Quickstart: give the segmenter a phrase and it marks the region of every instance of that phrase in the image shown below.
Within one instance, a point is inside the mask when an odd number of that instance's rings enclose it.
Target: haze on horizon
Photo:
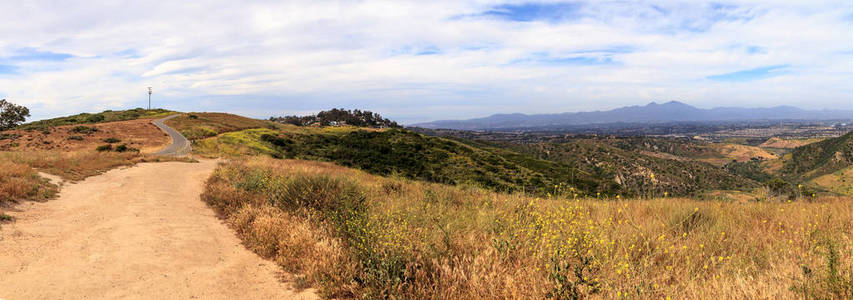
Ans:
[[[262,118],[286,114],[303,114],[333,107],[369,109],[406,124],[441,119],[466,119],[500,113],[546,113],[588,111],[677,100],[702,108],[725,106],[756,107],[790,105],[808,109],[853,109],[853,1],[833,1],[607,1],[286,1],[196,1],[186,2],[152,1],[93,3],[35,0],[0,2],[0,36],[0,97],[30,107],[35,119],[109,109],[144,107],[147,103],[146,86],[154,87],[155,106],[184,111],[225,111]]]

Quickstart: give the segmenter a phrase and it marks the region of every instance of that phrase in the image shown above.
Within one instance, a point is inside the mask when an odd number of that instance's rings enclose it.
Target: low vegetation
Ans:
[[[196,140],[215,136],[222,133],[237,131],[255,128],[276,128],[277,124],[273,122],[260,120],[224,113],[189,113],[174,118],[167,121],[166,124],[183,134],[188,140]]]
[[[600,193],[605,197],[615,197],[618,193],[617,186],[600,185],[598,181],[563,164],[539,159],[506,150],[480,145],[469,145],[453,140],[425,136],[411,131],[398,129],[383,130],[363,129],[352,127],[328,127],[324,128],[287,126],[279,130],[260,128],[228,133],[196,142],[193,149],[196,153],[213,156],[222,155],[233,156],[245,154],[264,154],[279,158],[294,158],[312,160],[332,161],[344,166],[359,168],[374,174],[401,177],[455,185],[472,185],[505,192],[519,191],[544,195],[551,193]]]
[[[798,177],[806,179],[811,179],[820,176],[833,173],[849,166],[853,163],[853,132],[840,137],[827,139],[822,141],[813,143],[797,148],[791,152],[789,157],[784,161],[784,165],[781,172],[789,177]]]
[[[101,153],[90,151],[65,152],[61,151],[27,151],[25,152],[0,152],[0,161],[8,161],[24,165],[46,173],[57,175],[67,180],[81,180],[87,177],[99,174],[107,170],[120,166],[131,165],[146,160],[145,157],[137,153]]]
[[[515,144],[508,147],[536,157],[566,164],[595,178],[599,178],[613,186],[618,186],[621,193],[625,195],[650,197],[667,195],[694,195],[707,190],[749,190],[760,186],[757,182],[728,172],[724,169],[705,162],[687,159],[677,159],[657,156],[621,149],[596,140],[576,140],[571,142],[559,143]],[[684,154],[680,149],[673,147],[671,152]],[[658,148],[660,153],[666,151]]]
[[[44,200],[53,196],[56,192],[56,187],[52,185],[38,175],[36,170],[26,163],[5,159],[0,159],[0,208],[6,203],[24,200]],[[0,209],[0,214],[2,214],[2,209]]]
[[[15,129],[26,130],[41,130],[47,128],[65,125],[89,124],[142,119],[151,119],[164,117],[175,112],[163,109],[156,109],[148,110],[140,108],[118,111],[106,111],[99,113],[92,114],[88,113],[83,113],[76,115],[64,117],[43,120],[27,123],[16,127]]]
[[[325,297],[390,298],[579,298],[590,296],[608,298],[695,298],[718,299],[747,298],[845,298],[853,296],[850,229],[853,211],[847,198],[822,198],[805,201],[761,203],[695,201],[681,198],[609,201],[588,198],[558,197],[533,198],[518,194],[497,194],[476,188],[457,187],[375,176],[327,163],[253,157],[224,164],[209,179],[203,197],[236,231],[250,249],[279,263],[285,270],[298,274],[305,285],[317,286]]]

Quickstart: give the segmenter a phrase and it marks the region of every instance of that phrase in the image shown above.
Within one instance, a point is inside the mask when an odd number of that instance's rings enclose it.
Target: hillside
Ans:
[[[616,137],[604,139],[597,139],[597,141],[609,144],[621,149],[657,157],[681,160],[692,160],[710,163],[716,166],[723,166],[733,161],[742,162],[753,160],[771,160],[777,158],[776,155],[758,147],[729,143],[709,143],[686,138],[633,137]]]
[[[202,198],[231,226],[249,249],[278,263],[286,271],[302,274],[303,280],[328,298],[403,299],[445,298],[450,299],[556,299],[614,298],[665,299],[732,299],[845,298],[849,291],[850,265],[848,221],[853,215],[847,199],[822,199],[817,203],[695,201],[681,198],[617,201],[564,197],[533,198],[378,176],[328,163],[251,157],[222,164],[209,180]]]
[[[794,149],[787,157],[781,170],[781,173],[788,177],[798,177],[809,179],[835,172],[850,166],[853,161],[853,131],[840,137],[827,139],[822,141],[813,143]]]
[[[200,154],[217,155],[266,154],[274,157],[329,161],[345,166],[355,167],[379,175],[389,175],[455,185],[472,185],[505,192],[532,192],[544,195],[548,193],[561,192],[560,186],[568,190],[568,185],[574,183],[573,187],[588,193],[601,192],[612,194],[618,192],[613,186],[603,184],[599,179],[580,174],[573,174],[566,165],[490,147],[471,145],[448,139],[425,136],[411,131],[399,129],[380,130],[351,127],[300,127],[285,125],[279,130],[264,128],[225,133],[215,137],[197,141],[193,150]]]
[[[184,114],[167,121],[167,125],[182,133],[188,140],[195,140],[215,136],[222,133],[254,128],[270,127],[275,128],[277,125],[273,122],[254,119],[232,114],[224,113],[200,112],[193,112]]]
[[[151,119],[164,117],[175,112],[163,109],[156,109],[148,110],[140,108],[117,111],[108,110],[100,113],[83,113],[71,116],[48,119],[22,124],[15,128],[19,130],[40,130],[58,126],[102,123],[141,119]]]
[[[673,159],[628,151],[594,140],[580,140],[566,143],[543,143],[512,146],[513,148],[536,157],[563,163],[571,166],[593,177],[606,180],[620,187],[623,193],[634,196],[663,195],[665,191],[670,195],[691,195],[704,190],[713,190],[750,189],[758,186],[758,182],[728,173],[725,169],[703,162],[684,159]]]

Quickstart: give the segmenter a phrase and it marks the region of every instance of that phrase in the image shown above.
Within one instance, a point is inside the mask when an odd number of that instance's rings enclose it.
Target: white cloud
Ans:
[[[853,108],[850,83],[853,79],[852,5],[842,1],[733,1],[722,7],[691,1],[590,2],[582,5],[572,20],[515,22],[480,15],[496,5],[523,2],[467,1],[178,1],[88,3],[34,0],[0,2],[0,15],[5,23],[0,29],[0,65],[16,65],[17,74],[0,74],[0,97],[41,108],[33,113],[41,118],[89,110],[143,106],[146,86],[155,87],[155,98],[167,106],[193,110],[219,109],[238,111],[261,117],[341,106],[372,109],[404,121],[475,117],[501,112],[546,112],[603,109],[658,100],[680,100],[704,107],[723,105],[761,106],[786,104],[812,107]],[[751,82],[712,82],[706,77],[775,65],[789,65],[789,73]],[[75,56],[63,61],[13,61],[8,58],[23,47]],[[514,63],[537,56],[568,60]],[[612,60],[612,64],[583,65],[581,57],[596,61]]]

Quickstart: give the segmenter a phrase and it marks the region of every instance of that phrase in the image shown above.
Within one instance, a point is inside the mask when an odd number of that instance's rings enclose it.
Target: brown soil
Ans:
[[[106,144],[102,139],[109,138],[116,138],[121,140],[118,144],[126,144],[131,147],[140,149],[144,153],[150,153],[155,152],[169,144],[170,138],[164,133],[152,124],[153,119],[141,119],[135,120],[83,125],[82,126],[95,127],[99,130],[90,134],[76,133],[71,130],[78,125],[69,125],[53,127],[44,132],[40,130],[13,130],[2,132],[6,134],[20,134],[20,137],[0,140],[0,150],[8,151],[37,150],[60,150],[65,151],[94,150],[97,146]],[[79,136],[82,140],[68,139],[73,136]]]
[[[296,291],[275,264],[265,260],[245,249],[235,235],[199,198],[205,180],[216,166],[216,161],[203,161],[199,163],[146,163],[131,167],[112,170],[102,175],[91,177],[79,183],[65,184],[58,199],[42,203],[26,202],[8,213],[16,220],[0,229],[0,299],[101,299],[110,298],[181,299],[199,298],[208,299],[255,299],[316,298],[312,290]]]

